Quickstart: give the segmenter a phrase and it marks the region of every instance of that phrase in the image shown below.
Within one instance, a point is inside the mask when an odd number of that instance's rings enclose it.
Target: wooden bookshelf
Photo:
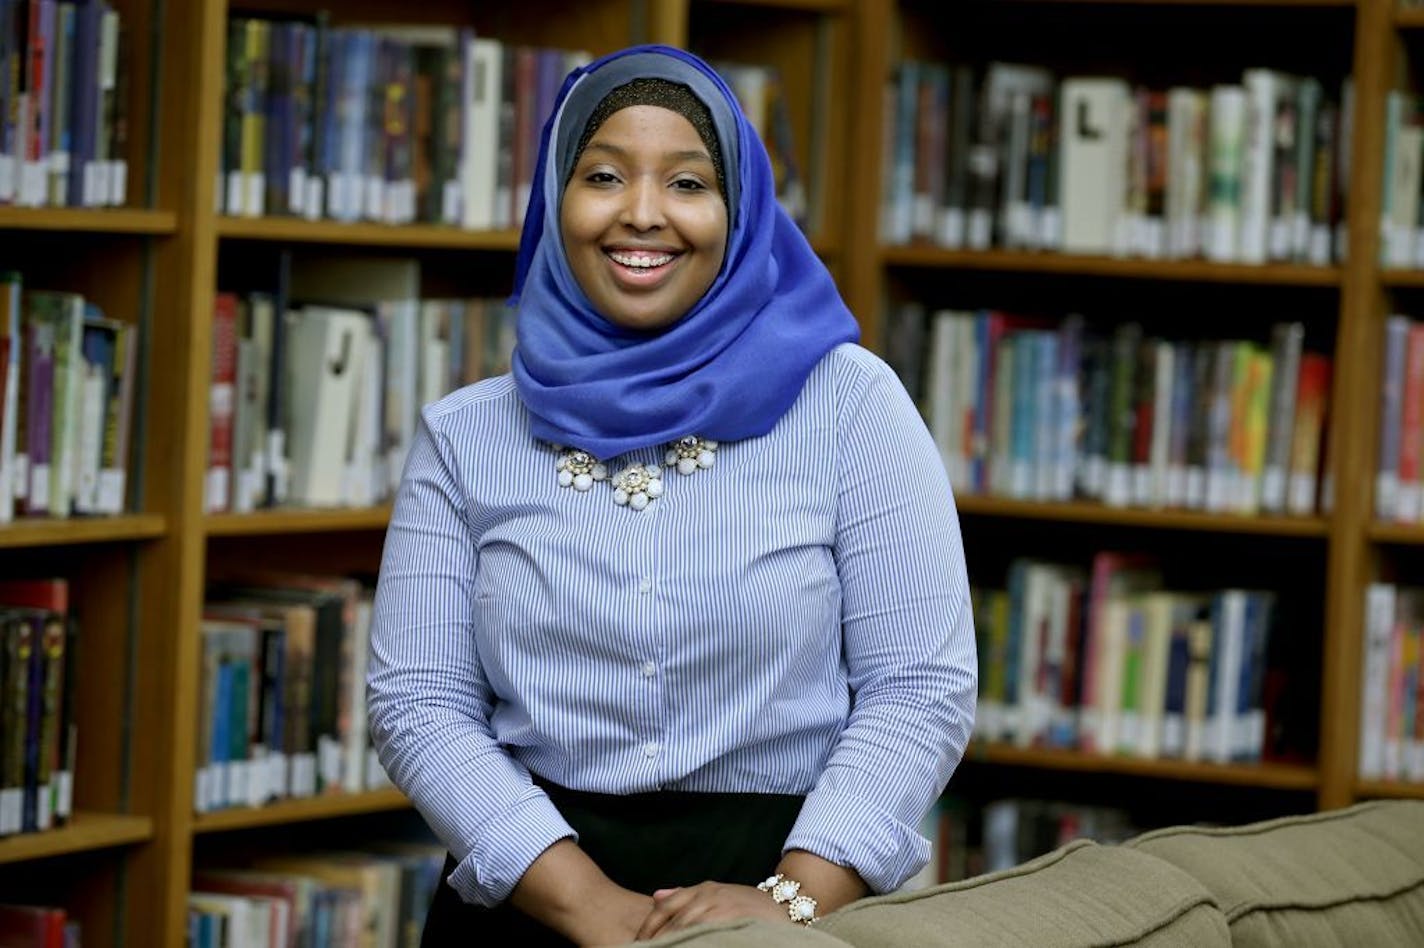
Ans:
[[[1424,7],[1402,7],[1396,10],[1394,22],[1401,30],[1414,30],[1424,28]]]
[[[155,539],[163,536],[168,528],[166,518],[160,514],[138,514],[122,516],[62,519],[22,519],[0,526],[0,548],[67,546],[79,544],[112,543]]]
[[[217,220],[217,232],[221,238],[280,243],[313,243],[317,244],[384,247],[414,250],[427,249],[512,252],[518,249],[519,234],[514,231],[476,231],[429,225],[386,225],[374,223],[348,223],[320,220],[315,221],[291,218],[242,218],[223,216]]]
[[[1318,789],[1320,781],[1318,770],[1305,766],[1271,763],[1229,765],[1089,754],[1068,750],[1021,748],[1002,744],[974,742],[966,752],[964,762],[970,764],[990,764],[1049,770],[1110,773],[1173,781],[1255,786],[1279,790],[1312,791]]]
[[[0,208],[0,230],[13,231],[59,231],[81,233],[145,235],[167,235],[177,232],[177,214],[170,211],[131,209],[70,209],[62,208],[46,209],[5,206]]]
[[[974,251],[952,250],[926,245],[883,247],[880,255],[885,266],[903,268],[1076,275],[1141,280],[1318,287],[1337,287],[1342,280],[1339,268],[1277,264],[1259,265],[1231,264],[1192,260],[1179,261],[1135,259],[1056,253],[997,250]]]
[[[1413,546],[1424,545],[1424,524],[1401,524],[1376,521],[1370,524],[1368,533],[1369,539],[1375,543],[1405,546]]]
[[[1119,508],[1084,502],[1040,502],[979,495],[957,495],[956,504],[961,514],[967,516],[1001,517],[1096,524],[1117,527],[1134,527],[1147,529],[1208,531],[1216,533],[1325,538],[1328,532],[1326,520],[1318,517],[1297,517],[1211,514],[1192,511]]]
[[[63,827],[39,833],[32,833],[0,838],[0,864],[14,863],[149,842],[154,836],[153,819],[143,816],[81,812],[76,812],[70,823]]]
[[[197,1],[136,0],[123,6],[134,50],[130,188],[140,208],[97,210],[0,208],[0,243],[19,253],[72,234],[102,247],[93,267],[72,266],[74,285],[89,282],[123,300],[123,316],[147,327],[143,423],[136,431],[143,514],[109,518],[25,521],[0,527],[0,575],[36,561],[72,563],[82,613],[115,618],[111,634],[93,637],[83,673],[95,686],[79,696],[89,720],[111,722],[109,731],[81,736],[80,749],[98,762],[78,775],[92,797],[70,827],[0,841],[0,862],[16,873],[30,861],[112,848],[102,861],[124,873],[126,894],[85,909],[85,943],[97,948],[126,943],[176,948],[184,943],[185,904],[200,837],[279,825],[299,839],[304,824],[403,811],[410,804],[394,789],[195,815],[193,806],[204,587],[224,562],[270,548],[310,562],[313,572],[371,555],[390,509],[260,511],[246,515],[204,513],[214,291],[227,288],[231,266],[287,248],[380,251],[459,265],[471,283],[507,288],[519,234],[435,227],[221,216],[215,212],[223,130],[224,45],[230,11],[307,15],[332,6],[319,0]],[[415,12],[384,0],[355,0],[336,11],[337,22],[461,22],[518,44],[590,47],[595,54],[643,40],[697,48],[706,30],[717,52],[776,55],[797,81],[798,122],[825,106],[823,215],[811,246],[829,261],[872,349],[880,345],[883,303],[893,282],[955,283],[964,274],[989,274],[1044,295],[1085,276],[1125,297],[1193,283],[1190,291],[1227,295],[1236,287],[1320,303],[1330,330],[1336,375],[1329,410],[1337,492],[1329,517],[1248,517],[966,496],[956,498],[964,519],[1013,519],[1024,533],[1070,524],[1139,530],[1144,543],[1186,539],[1150,534],[1176,531],[1250,550],[1298,537],[1325,563],[1318,765],[1213,765],[973,744],[964,766],[1112,774],[1201,787],[1233,786],[1312,794],[1321,808],[1374,796],[1424,796],[1424,787],[1355,780],[1364,592],[1383,544],[1405,557],[1424,545],[1424,527],[1374,523],[1370,507],[1385,289],[1424,289],[1424,270],[1382,271],[1377,262],[1385,95],[1401,74],[1399,31],[1424,29],[1424,9],[1397,10],[1393,0],[1068,0],[1019,3],[1028,35],[1035,11],[1074,5],[1100,19],[1120,8],[1135,15],[1187,18],[1197,6],[1215,22],[1243,12],[1281,25],[1259,41],[1266,62],[1274,44],[1294,43],[1294,11],[1339,9],[1299,19],[1354,21],[1345,44],[1357,94],[1348,223],[1353,258],[1340,266],[1241,265],[877,244],[886,78],[907,36],[896,24],[906,10],[936,21],[950,37],[967,10],[1006,7],[1010,0],[933,4],[910,0],[596,0],[572,12],[553,0],[532,0],[491,14],[481,4],[435,0]],[[75,860],[74,893],[105,887],[88,860]],[[742,37],[740,18],[785,25]],[[1072,44],[1037,38],[1069,58]],[[1121,58],[1149,55],[1123,43]]]
[[[277,802],[264,807],[227,809],[196,815],[193,821],[193,831],[200,834],[231,831],[400,810],[410,807],[410,801],[398,790],[388,789],[364,793],[326,796]]]
[[[286,534],[374,530],[384,530],[389,520],[390,506],[369,508],[303,509],[273,509],[242,513],[212,514],[204,518],[205,531],[209,537],[280,535]]]
[[[1359,781],[1355,786],[1355,795],[1360,798],[1390,799],[1388,798],[1424,799],[1424,783],[1411,783],[1392,781]]]
[[[859,53],[849,165],[866,185],[851,198],[845,283],[847,299],[868,324],[867,339],[884,339],[885,301],[904,299],[907,292],[928,311],[1005,307],[1007,312],[1079,314],[1089,318],[1151,320],[1154,334],[1197,339],[1203,331],[1187,312],[1154,312],[1180,285],[1210,308],[1231,306],[1232,290],[1249,288],[1253,301],[1279,290],[1281,307],[1294,313],[1306,305],[1331,352],[1335,374],[1329,408],[1336,504],[1330,514],[1305,517],[1244,517],[1069,503],[1050,504],[962,494],[955,497],[964,521],[1006,517],[1043,524],[1045,543],[1061,542],[1058,525],[1082,524],[1153,531],[1190,531],[1240,550],[1269,549],[1278,538],[1308,538],[1325,557],[1318,766],[1220,767],[975,745],[966,758],[985,766],[1017,766],[1149,775],[1169,781],[1216,782],[1315,793],[1319,807],[1335,807],[1354,799],[1353,772],[1359,696],[1358,657],[1365,587],[1372,577],[1375,541],[1417,542],[1413,533],[1385,532],[1370,524],[1368,491],[1375,448],[1382,286],[1424,286],[1424,274],[1381,274],[1377,263],[1385,94],[1400,74],[1394,0],[1249,2],[1198,0],[1035,2],[975,0],[940,10],[908,0],[862,0],[853,13]],[[1008,250],[950,250],[927,243],[882,246],[868,253],[856,252],[852,235],[879,233],[885,168],[886,82],[893,76],[899,58],[958,63],[997,60],[1043,64],[1064,74],[1119,74],[1142,81],[1133,59],[1179,55],[1186,41],[1153,36],[1147,26],[1160,8],[1162,22],[1191,27],[1194,7],[1202,8],[1201,28],[1224,33],[1237,15],[1261,31],[1315,29],[1320,49],[1330,44],[1341,71],[1320,73],[1328,84],[1347,72],[1354,76],[1357,103],[1350,145],[1355,156],[1349,183],[1349,261],[1328,266],[1223,264],[1202,260],[1162,260]],[[1092,34],[1089,69],[1077,57],[1077,37],[1034,31],[1036,18],[1058,30],[1081,14]],[[1292,51],[1249,42],[1231,42],[1231,69],[1271,64],[1272,54]],[[1188,84],[1202,86],[1191,62],[1153,62],[1152,75],[1162,77],[1177,69]],[[1242,322],[1282,319],[1269,303],[1242,305]],[[1133,35],[1113,35],[1113,19],[1120,9]],[[1067,290],[1073,277],[1086,278],[1082,298]],[[1017,526],[1013,542],[1032,541],[1031,527]],[[1144,549],[1172,543],[1143,534]],[[1320,14],[1295,20],[1292,13],[1318,7]],[[1302,61],[1297,72],[1318,68]],[[1352,19],[1353,30],[1336,30]]]
[[[1391,288],[1406,288],[1413,289],[1424,288],[1424,271],[1413,269],[1389,268],[1380,270],[1380,281],[1383,286]]]

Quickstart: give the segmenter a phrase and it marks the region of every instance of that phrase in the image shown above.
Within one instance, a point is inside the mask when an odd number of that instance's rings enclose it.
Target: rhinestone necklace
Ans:
[[[615,504],[639,511],[645,510],[664,493],[663,470],[656,464],[630,463],[610,479],[607,466],[587,451],[555,445],[559,453],[556,463],[558,485],[582,493],[590,492],[596,483],[609,481],[613,489],[612,498]],[[688,476],[714,467],[719,442],[690,434],[669,444],[664,455],[664,466],[678,470],[679,475]]]

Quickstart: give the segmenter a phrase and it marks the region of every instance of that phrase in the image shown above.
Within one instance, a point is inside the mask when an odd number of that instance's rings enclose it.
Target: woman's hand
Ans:
[[[637,933],[638,940],[646,940],[702,923],[743,919],[763,919],[791,923],[786,908],[755,887],[713,882],[704,882],[691,887],[661,890],[653,894],[654,906]]]

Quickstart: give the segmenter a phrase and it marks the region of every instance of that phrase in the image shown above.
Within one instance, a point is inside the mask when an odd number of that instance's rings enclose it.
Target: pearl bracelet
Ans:
[[[800,883],[777,873],[757,885],[758,890],[769,893],[776,903],[786,905],[788,914],[791,921],[808,926],[816,920],[817,903],[815,899],[800,894]]]

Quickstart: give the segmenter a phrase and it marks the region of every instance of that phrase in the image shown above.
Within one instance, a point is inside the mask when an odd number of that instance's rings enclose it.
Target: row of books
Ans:
[[[365,684],[372,603],[372,594],[354,579],[334,576],[263,573],[241,578],[210,589],[201,624],[200,710],[196,726],[195,808],[199,813],[238,806],[260,806],[274,800],[368,791],[390,785],[369,743]]]
[[[68,918],[66,910],[62,907],[21,904],[0,904],[0,944],[8,948],[81,948],[81,931],[79,923]]]
[[[128,82],[127,42],[117,11],[105,0],[3,0],[0,4],[0,111],[4,118],[3,144],[0,148],[0,203],[34,207],[49,206],[87,207],[114,206],[126,204],[128,119],[127,114]]]
[[[73,705],[77,689],[77,622],[70,610],[68,581],[62,579],[0,580],[0,837],[19,833],[40,832],[67,823],[72,813],[74,759],[77,738]]]
[[[1424,516],[1424,324],[1399,313],[1388,317],[1385,324],[1383,370],[1381,374],[1380,424],[1375,491],[1375,514],[1381,520],[1417,524]]]
[[[220,212],[238,216],[284,215],[399,224],[420,220],[488,230],[518,226],[529,193],[540,131],[567,72],[590,58],[588,53],[508,45],[455,26],[435,25],[331,28],[323,14],[313,22],[235,17],[229,21]]]
[[[1274,622],[1275,593],[1240,589],[1201,592],[1166,591],[1157,563],[1150,556],[1103,552],[1094,556],[1090,569],[1029,559],[1017,559],[1010,565],[1006,589],[973,591],[981,677],[975,737],[1027,747],[1056,747],[1092,753],[1226,763],[1260,761],[1266,741],[1265,689],[1268,644]]]
[[[440,880],[445,850],[432,844],[409,842],[373,843],[362,850],[265,856],[239,868],[217,867],[197,870],[188,900],[187,943],[192,948],[417,948],[427,911]]]
[[[222,180],[218,189],[219,211],[236,216],[290,216],[403,224],[419,221],[480,229],[505,229],[520,226],[530,190],[541,130],[567,73],[590,60],[587,52],[511,45],[448,25],[392,25],[375,28],[330,28],[323,13],[312,22],[237,17],[229,21]],[[789,109],[777,70],[764,65],[718,63],[771,154],[779,198],[798,221],[806,215],[806,196],[793,145]]]
[[[1331,361],[1324,355],[1303,350],[1305,329],[1298,322],[1275,325],[1267,349],[1244,340],[1171,340],[1148,335],[1136,321],[1098,327],[1075,315],[1058,321],[992,311],[937,310],[926,319],[924,306],[909,302],[893,312],[886,354],[921,405],[957,491],[1039,500],[1093,499],[1115,506],[1186,508],[1220,513],[1308,515],[1323,507],[1320,486]]]
[[[919,831],[931,844],[930,862],[903,887],[911,891],[963,880],[989,872],[1005,870],[1085,837],[1106,845],[1120,843],[1140,834],[1123,809],[1076,804],[1064,801],[1010,797],[980,805],[951,793],[937,800],[922,823]]]
[[[1267,69],[1246,69],[1239,84],[1152,89],[1107,76],[1059,77],[1043,66],[995,62],[983,68],[908,60],[899,64],[885,91],[884,185],[882,199],[882,241],[889,244],[928,242],[951,248],[1040,250],[1162,259],[1196,259],[1253,264],[1281,261],[1321,264],[1342,258],[1352,90],[1347,79],[1337,102],[1328,97],[1320,80]]]
[[[220,294],[215,298],[209,452],[205,497],[206,510],[244,512],[283,504],[308,507],[369,506],[390,497],[398,484],[421,407],[472,381],[508,371],[514,344],[514,312],[497,299],[421,299],[419,263],[413,260],[327,260],[303,262],[292,269],[290,303],[282,293]]]
[[[1375,582],[1367,588],[1361,691],[1362,700],[1358,752],[1358,774],[1361,779],[1424,782],[1424,589]]]
[[[67,517],[73,514],[119,514],[125,510],[138,333],[132,325],[106,317],[96,304],[75,293],[24,290],[19,273],[0,273],[0,524],[17,516]]]

